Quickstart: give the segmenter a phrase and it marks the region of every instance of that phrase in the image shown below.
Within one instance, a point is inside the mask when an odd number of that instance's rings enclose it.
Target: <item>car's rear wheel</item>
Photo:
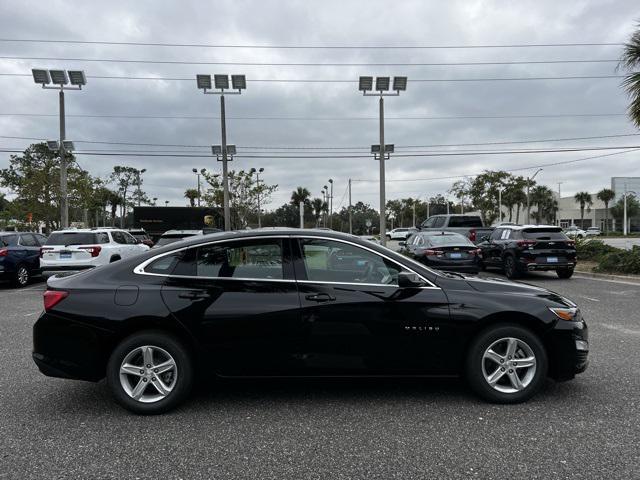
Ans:
[[[159,414],[176,407],[186,399],[192,387],[194,376],[192,362],[188,351],[178,339],[161,332],[150,331],[135,334],[123,340],[114,350],[108,362],[106,375],[109,386],[117,402],[132,412],[140,414]]]
[[[472,344],[467,358],[466,373],[469,384],[476,393],[488,401],[499,403],[515,403],[526,401],[538,392],[543,385],[547,375],[548,361],[545,349],[537,335],[525,328],[515,325],[502,325],[490,328],[481,333]]]
[[[16,286],[20,287],[24,287],[28,285],[30,279],[30,275],[27,267],[23,265],[19,265],[16,271],[14,282]]]
[[[573,269],[566,268],[564,269],[560,269],[556,271],[558,277],[562,279],[569,279],[573,275],[574,271]]]
[[[504,272],[506,277],[510,279],[515,279],[520,277],[521,273],[518,268],[515,259],[513,255],[505,255],[503,262],[503,266]]]

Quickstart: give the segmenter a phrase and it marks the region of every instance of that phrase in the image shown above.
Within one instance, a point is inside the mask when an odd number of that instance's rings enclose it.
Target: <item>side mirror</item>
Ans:
[[[398,286],[401,288],[413,288],[420,287],[424,285],[424,281],[416,274],[411,272],[400,272],[398,275]]]
[[[400,241],[399,244],[399,246],[403,247],[406,246],[407,242],[406,244],[406,241]]]

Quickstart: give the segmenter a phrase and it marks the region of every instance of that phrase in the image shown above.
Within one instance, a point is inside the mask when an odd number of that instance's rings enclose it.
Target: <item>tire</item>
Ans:
[[[481,332],[471,345],[468,353],[465,371],[468,383],[474,392],[489,402],[498,403],[519,403],[527,400],[536,394],[543,386],[547,375],[548,365],[548,359],[546,351],[538,336],[530,330],[515,324],[504,324],[491,327]],[[509,359],[509,345],[515,345],[515,354]],[[498,381],[492,386],[489,382],[495,379]],[[498,363],[497,358],[501,358],[504,363]]]
[[[117,261],[121,260],[121,257],[117,255],[110,257],[110,262],[108,263],[113,263]]]
[[[520,278],[521,274],[516,263],[514,255],[506,255],[503,260],[503,268],[505,275],[508,279],[515,279]]]
[[[174,337],[158,331],[145,331],[128,337],[118,344],[112,353],[107,364],[106,379],[116,401],[125,408],[137,414],[150,415],[164,413],[180,405],[188,396],[192,388],[194,376],[192,359],[189,352],[181,342]],[[163,364],[167,370],[158,372],[152,367]],[[128,365],[127,370],[122,370],[123,365]],[[173,369],[168,363],[173,360]]]
[[[556,273],[559,278],[564,279],[570,279],[574,272],[574,269],[566,268],[567,269],[562,269],[556,270]]]
[[[18,265],[15,275],[14,279],[14,283],[16,287],[21,288],[26,287],[30,280],[30,275],[29,271],[27,267],[23,265]]]

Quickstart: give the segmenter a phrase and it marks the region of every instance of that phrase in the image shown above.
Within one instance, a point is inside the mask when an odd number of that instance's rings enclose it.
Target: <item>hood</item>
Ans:
[[[525,283],[516,282],[506,279],[498,277],[489,277],[481,278],[473,276],[466,276],[465,280],[474,290],[482,292],[509,293],[514,293],[527,294],[541,296],[558,295],[546,289]]]

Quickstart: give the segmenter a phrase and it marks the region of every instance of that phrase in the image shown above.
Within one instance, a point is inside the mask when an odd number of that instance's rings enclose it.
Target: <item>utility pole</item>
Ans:
[[[559,182],[558,183],[558,211],[559,213],[560,208],[561,196],[561,185],[564,183],[561,181]],[[557,223],[557,225],[560,226],[560,218],[558,214],[558,213],[556,213],[557,219],[556,217]]]
[[[417,226],[416,225],[416,203],[414,199],[412,206],[413,212],[413,227]]]
[[[628,196],[627,189],[627,183],[625,182],[624,198],[623,203],[623,235],[626,236],[628,232],[627,231],[627,194]]]
[[[348,196],[349,206],[348,210],[349,224],[349,233],[351,234],[353,233],[352,216],[352,181],[350,177],[348,180]]]
[[[65,101],[63,88],[61,85],[59,95],[59,104],[60,144],[60,184],[61,196],[60,200],[61,214],[61,228],[68,228],[69,224],[68,210],[67,173],[67,164],[64,143],[66,135],[65,114]]]
[[[224,220],[225,230],[228,231],[231,229],[230,215],[229,194],[228,171],[228,163],[226,139],[226,126],[225,103],[224,94],[220,94],[221,121],[221,138],[222,152],[223,174],[223,192],[224,214]]]
[[[503,218],[502,217],[502,193],[503,189],[499,187],[498,192],[498,204],[499,222],[501,223]]]

